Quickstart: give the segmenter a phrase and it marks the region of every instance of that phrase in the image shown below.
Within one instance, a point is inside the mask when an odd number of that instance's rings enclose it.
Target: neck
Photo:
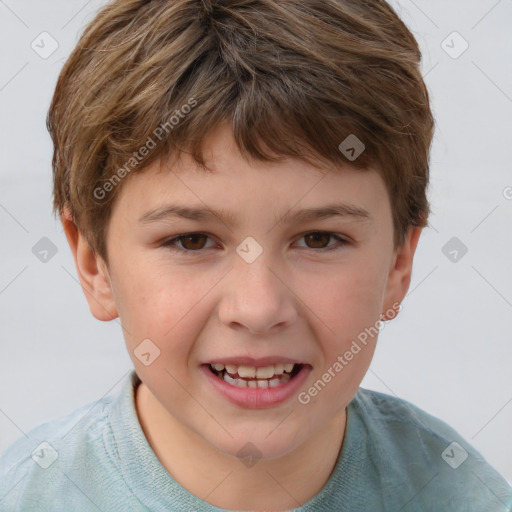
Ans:
[[[166,471],[184,488],[204,501],[218,507],[228,509],[262,511],[266,510],[285,511],[300,506],[317,494],[329,479],[341,451],[346,423],[346,409],[312,437],[293,451],[280,458],[269,460],[262,459],[253,464],[244,465],[238,458],[219,451],[201,437],[173,418],[164,409],[142,382],[137,388],[135,398],[136,408],[140,423],[148,442]]]

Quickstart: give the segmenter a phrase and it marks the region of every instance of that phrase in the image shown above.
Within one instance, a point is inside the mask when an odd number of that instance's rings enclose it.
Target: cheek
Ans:
[[[352,400],[370,364],[374,350],[374,343],[368,343],[365,347],[361,343],[355,354],[350,350],[340,352],[336,359],[328,362],[325,367],[319,370],[309,385],[301,390],[297,397],[298,407],[304,407],[307,412],[305,416],[312,426],[316,423],[325,423],[329,421],[342,411]],[[345,357],[348,352],[352,354],[350,361]]]
[[[381,311],[385,280],[383,276],[383,269],[378,265],[372,265],[372,262],[361,259],[357,264],[344,267],[340,266],[335,268],[321,276],[312,274],[304,277],[300,282],[300,287],[303,292],[303,301],[318,320],[319,332],[317,333],[320,339],[328,339],[333,350],[341,349],[367,327],[374,325],[379,319]]]
[[[336,279],[332,279],[317,288],[311,297],[316,315],[321,321],[315,321],[316,331],[314,335],[318,341],[321,355],[317,362],[314,377],[298,397],[299,403],[310,408],[308,418],[321,418],[326,421],[335,416],[351,401],[370,365],[375,349],[379,331],[379,322],[381,303],[382,287],[376,274],[367,273],[360,275],[339,273]]]
[[[205,295],[210,287],[205,282],[176,271],[163,273],[150,268],[145,269],[142,263],[136,273],[125,267],[125,272],[123,280],[117,287],[116,298],[119,314],[123,327],[127,346],[132,354],[143,339],[151,339],[161,352],[162,357],[172,349],[173,358],[179,360],[188,352],[191,339],[195,338],[201,327],[200,322],[191,322],[190,319],[196,310],[200,309],[199,299]]]
[[[197,316],[201,305],[197,303],[197,292],[190,290],[183,291],[179,281],[160,279],[152,282],[147,280],[135,283],[127,292],[127,298],[124,302],[123,314],[129,327],[125,330],[125,343],[137,374],[166,409],[184,417],[193,416],[198,413],[186,390],[193,388],[194,382],[191,367],[193,361],[190,355],[201,328],[201,321]]]

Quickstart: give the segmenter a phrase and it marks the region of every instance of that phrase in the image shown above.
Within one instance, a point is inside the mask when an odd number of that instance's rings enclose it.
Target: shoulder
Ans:
[[[469,511],[510,512],[512,505],[512,489],[479,452],[446,423],[424,411],[408,401],[379,392],[359,388],[349,408],[359,423],[358,428],[363,430],[366,447],[370,455],[375,472],[379,479],[381,488],[390,495],[409,497],[411,502],[402,510],[418,510],[419,503],[423,506],[422,510],[432,510]]]
[[[66,416],[38,425],[16,441],[0,454],[0,511],[9,510],[17,510],[14,505],[23,497],[24,507],[36,507],[46,496],[59,495],[63,481],[69,469],[85,461],[98,446],[104,431],[113,397],[107,397],[82,406]]]
[[[394,396],[379,392],[362,388],[359,388],[353,400],[352,404],[358,411],[362,418],[371,419],[374,424],[379,425],[393,425],[397,427],[401,425],[409,429],[414,429],[437,436],[451,436],[457,433],[454,429],[441,420],[430,414],[408,401]]]
[[[120,446],[125,447],[124,455],[131,450],[133,432],[139,428],[133,403],[135,386],[139,378],[133,370],[126,374],[122,388],[117,394],[108,396],[80,407],[66,416],[41,424],[16,441],[0,454],[0,512],[67,512],[71,510],[108,510],[112,512],[128,510],[135,511],[148,510],[141,503],[126,480],[127,474],[132,475],[133,471],[119,453]],[[131,483],[137,480],[132,476]]]

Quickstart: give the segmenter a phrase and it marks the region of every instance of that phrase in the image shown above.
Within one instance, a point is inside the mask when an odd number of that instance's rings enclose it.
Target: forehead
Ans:
[[[158,215],[158,210],[168,209],[186,216],[207,219],[209,210],[221,210],[232,222],[252,210],[262,215],[271,210],[276,216],[290,215],[299,207],[312,209],[328,205],[343,205],[338,209],[355,218],[372,217],[371,212],[386,202],[387,196],[385,185],[376,166],[360,170],[348,164],[343,167],[319,163],[317,168],[304,160],[289,157],[277,162],[272,162],[250,159],[242,155],[234,140],[229,126],[221,126],[206,139],[204,145],[204,156],[207,169],[201,168],[188,153],[183,153],[152,165],[131,177],[124,184],[116,202],[121,204],[115,207],[138,214],[137,220],[148,221]]]

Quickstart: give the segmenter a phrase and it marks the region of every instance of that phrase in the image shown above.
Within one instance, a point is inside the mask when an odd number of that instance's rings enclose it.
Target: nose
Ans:
[[[219,306],[219,316],[222,323],[233,329],[245,330],[252,334],[269,334],[284,329],[295,321],[298,315],[297,310],[297,300],[292,291],[291,284],[269,265],[267,260],[261,256],[255,261],[249,264],[242,260],[237,261],[229,276],[224,293]]]

